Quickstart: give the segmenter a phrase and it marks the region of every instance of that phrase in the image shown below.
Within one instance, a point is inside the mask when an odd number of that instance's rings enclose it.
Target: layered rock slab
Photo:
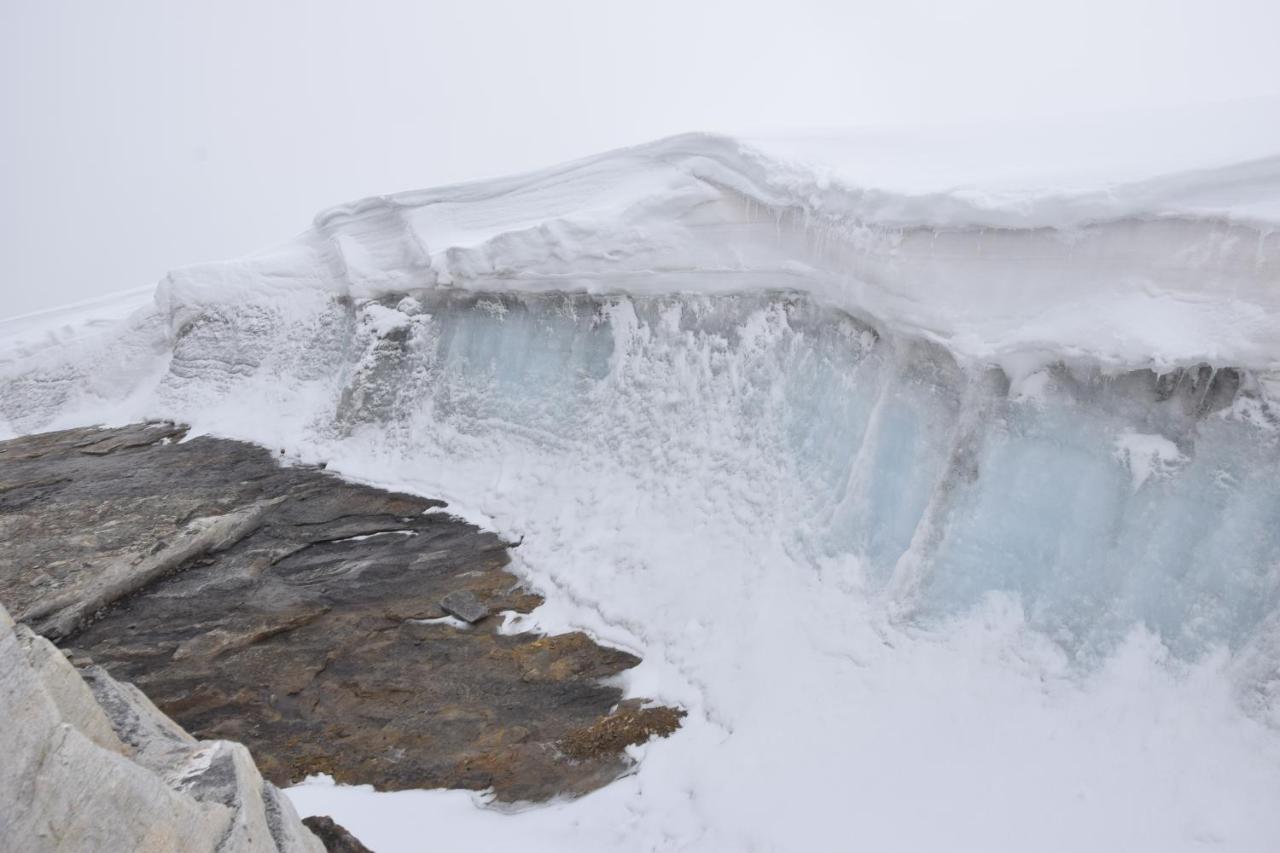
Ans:
[[[257,853],[324,853],[325,845],[302,824],[285,796],[260,776],[244,746],[226,741],[197,741],[164,716],[141,693],[94,666],[83,678],[60,651],[13,620],[0,606],[0,785],[0,847],[29,853],[99,851]]]
[[[35,627],[136,685],[195,735],[244,741],[269,781],[284,785],[321,771],[344,783],[370,783],[381,789],[452,787],[493,790],[499,800],[530,801],[591,791],[628,769],[624,746],[673,727],[631,726],[636,734],[591,751],[574,748],[617,713],[622,691],[601,681],[639,662],[627,652],[601,647],[583,634],[548,636],[500,633],[504,611],[527,612],[542,601],[506,570],[509,544],[441,511],[442,503],[343,481],[314,468],[280,465],[266,448],[205,436],[184,440],[182,428],[164,424],[34,435],[0,444],[0,533],[13,546],[0,557],[0,598]],[[449,614],[461,601],[474,624]]]

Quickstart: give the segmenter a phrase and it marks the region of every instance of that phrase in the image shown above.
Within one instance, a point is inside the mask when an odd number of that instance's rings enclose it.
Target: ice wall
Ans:
[[[401,459],[471,467],[463,479],[484,488],[551,468],[596,470],[695,510],[688,523],[748,528],[779,541],[801,563],[853,554],[863,582],[904,613],[953,614],[995,590],[1017,593],[1034,619],[1073,650],[1111,644],[1135,623],[1149,626],[1181,653],[1196,654],[1218,642],[1240,646],[1280,601],[1280,458],[1274,433],[1232,413],[1268,411],[1238,371],[1205,368],[1113,376],[1049,366],[1011,386],[999,370],[967,371],[937,347],[889,336],[795,294],[642,298],[428,292],[351,311],[337,305],[322,326],[352,326],[349,348],[330,365],[344,381],[325,390],[310,427],[331,441],[361,441]],[[228,340],[225,326],[217,335],[228,358],[210,369],[211,343],[193,329],[180,340],[163,393],[170,411],[179,411],[192,383],[226,388],[206,406],[225,406],[255,335]],[[271,368],[274,377],[313,376],[305,361]],[[267,340],[309,339],[313,358],[317,340],[296,330],[276,330]],[[200,371],[222,372],[213,384]]]
[[[482,502],[490,489],[548,490],[567,471],[632,488],[689,510],[687,522],[777,541],[799,566],[842,559],[856,582],[905,618],[956,614],[998,591],[1017,594],[1034,621],[1074,652],[1105,650],[1135,624],[1146,625],[1184,656],[1246,643],[1280,601],[1280,465],[1274,414],[1249,372],[1205,367],[1119,373],[1049,364],[1012,380],[999,368],[965,368],[939,346],[886,333],[796,292],[650,297],[474,292],[434,289],[362,301],[318,290],[241,304],[220,301],[182,307],[163,371],[138,355],[142,334],[111,341],[91,363],[29,371],[6,387],[3,414],[20,430],[49,424],[52,412],[83,410],[132,358],[147,412],[287,446],[357,447],[442,489]]]

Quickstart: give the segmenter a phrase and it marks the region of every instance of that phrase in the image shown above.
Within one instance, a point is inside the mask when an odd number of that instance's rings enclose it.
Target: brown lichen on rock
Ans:
[[[620,705],[614,712],[586,727],[572,731],[561,740],[560,747],[564,753],[574,759],[585,760],[620,752],[628,746],[643,743],[655,737],[667,737],[677,730],[686,712],[682,710],[664,706],[643,707],[640,700],[629,700]]]

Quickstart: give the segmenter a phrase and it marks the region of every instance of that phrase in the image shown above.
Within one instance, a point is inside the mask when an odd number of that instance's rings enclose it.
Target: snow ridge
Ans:
[[[1280,199],[1280,157],[1182,172],[1066,193],[971,185],[914,194],[844,183],[821,169],[765,153],[768,149],[727,137],[694,133],[606,154],[529,175],[369,199],[325,211],[299,240],[238,262],[192,267],[171,274],[158,297],[177,312],[185,302],[246,298],[268,283],[277,288],[320,287],[362,299],[438,286],[484,291],[624,293],[645,296],[676,292],[719,293],[790,288],[882,328],[941,344],[966,363],[999,365],[1011,375],[1054,360],[1116,369],[1189,367],[1200,363],[1270,372],[1280,363],[1280,237],[1271,220],[1257,218],[1260,201]]]

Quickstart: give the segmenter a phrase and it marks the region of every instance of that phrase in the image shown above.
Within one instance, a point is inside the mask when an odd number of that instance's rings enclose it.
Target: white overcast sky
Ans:
[[[1071,115],[1280,93],[1280,0],[935,0],[761,2],[504,0],[321,2],[317,0],[120,0],[0,0],[0,224],[3,243],[0,318],[154,283],[171,267],[241,254],[292,236],[321,208],[353,198],[521,170],[686,130],[749,131],[972,121],[1027,113]]]

